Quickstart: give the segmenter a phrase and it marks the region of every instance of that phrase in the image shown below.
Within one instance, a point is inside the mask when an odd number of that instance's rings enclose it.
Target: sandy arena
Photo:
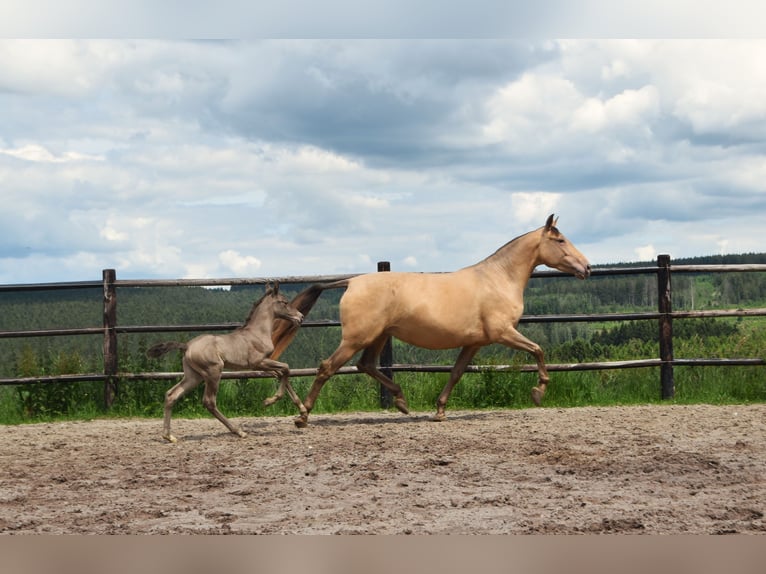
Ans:
[[[732,406],[662,406],[464,412],[449,411],[446,423],[431,423],[428,412],[407,416],[392,412],[312,416],[310,427],[296,430],[290,417],[234,419],[249,433],[243,440],[231,434],[215,419],[172,420],[177,445],[161,440],[161,420],[103,420],[4,427],[0,455],[0,532],[5,534],[70,533],[159,534],[163,533],[268,534],[470,534],[591,533],[664,534],[766,534],[766,405]]]

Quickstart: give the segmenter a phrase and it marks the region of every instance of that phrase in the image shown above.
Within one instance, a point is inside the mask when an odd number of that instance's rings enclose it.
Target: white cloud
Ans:
[[[557,206],[561,198],[561,194],[540,192],[518,192],[511,195],[512,210],[514,219],[526,225],[537,227],[541,226],[550,214],[556,212]]]
[[[644,246],[636,247],[634,251],[638,261],[650,261],[655,259],[657,255],[657,252],[655,248],[652,244],[648,244]]]
[[[517,80],[498,89],[488,100],[486,104],[488,120],[483,129],[484,134],[488,141],[494,143],[502,143],[517,152],[538,151],[545,146],[558,140],[558,128],[567,124],[573,111],[580,107],[583,98],[573,83],[565,78],[556,76],[529,72]]]
[[[85,94],[99,81],[103,68],[99,63],[99,58],[87,49],[90,44],[72,40],[1,40],[0,47],[0,89],[10,89],[29,95],[50,94],[70,98]]]
[[[576,130],[582,130],[588,132],[596,132],[608,129],[627,127],[642,129],[653,121],[659,113],[659,97],[655,86],[645,86],[638,90],[626,90],[606,100],[602,100],[598,98],[589,98],[577,109],[573,112],[572,127]]]
[[[128,239],[128,234],[121,232],[110,226],[106,225],[107,226],[103,227],[100,233],[101,237],[102,237],[108,241],[119,242]]]
[[[32,162],[45,163],[63,163],[83,161],[104,161],[103,156],[91,155],[73,151],[65,151],[56,155],[41,145],[35,144],[28,144],[18,148],[12,149],[8,148],[4,149],[0,149],[0,154],[4,154],[8,156]]]
[[[251,275],[259,270],[262,265],[262,261],[253,256],[240,254],[238,251],[230,249],[224,251],[219,254],[219,259],[226,269],[231,271],[238,275],[246,276]]]

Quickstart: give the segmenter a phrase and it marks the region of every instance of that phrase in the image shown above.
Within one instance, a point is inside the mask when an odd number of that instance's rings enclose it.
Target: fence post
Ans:
[[[672,293],[671,286],[670,255],[659,255],[657,259],[658,271],[658,289],[659,311],[662,315],[659,320],[659,344],[660,358],[662,362],[661,369],[661,396],[663,400],[673,398],[675,392],[673,366],[673,334],[671,313],[672,309],[671,297]]]
[[[104,390],[104,400],[105,408],[109,409],[112,405],[118,390],[117,376],[118,368],[117,337],[116,333],[117,311],[117,302],[115,282],[117,277],[114,269],[106,269],[102,271],[103,281],[103,299],[104,307],[103,316],[104,338],[103,346],[105,383]]]
[[[393,372],[391,368],[393,364],[393,353],[391,336],[389,337],[384,346],[380,356],[380,371],[387,377],[392,380],[394,376]],[[380,404],[381,408],[386,409],[390,408],[393,404],[393,398],[390,390],[384,386],[380,384]],[[377,272],[389,272],[391,268],[389,261],[381,261],[377,263]]]

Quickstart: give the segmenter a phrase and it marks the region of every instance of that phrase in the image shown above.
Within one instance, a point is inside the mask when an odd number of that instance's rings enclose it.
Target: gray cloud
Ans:
[[[549,212],[561,213],[561,227],[596,263],[630,260],[654,251],[682,256],[762,248],[748,231],[764,213],[766,109],[766,41],[600,41],[528,42],[501,40],[115,41],[0,41],[0,182],[7,204],[0,218],[4,231],[0,247],[0,283],[90,278],[107,266],[133,277],[254,274],[277,275],[370,271],[377,259],[390,259],[396,269],[447,270],[476,262],[513,237],[542,224]]]

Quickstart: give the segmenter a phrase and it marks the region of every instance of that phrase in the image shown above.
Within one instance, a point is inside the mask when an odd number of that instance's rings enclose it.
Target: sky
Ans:
[[[766,202],[766,39],[650,39],[390,38],[186,40],[175,37],[150,39],[0,39],[0,284],[99,280],[102,269],[115,268],[119,279],[273,277],[375,272],[377,261],[386,260],[397,271],[449,271],[476,263],[516,236],[542,226],[550,213],[559,215],[559,229],[595,264],[648,261],[665,252],[675,258],[727,253],[766,252],[763,230]]]

